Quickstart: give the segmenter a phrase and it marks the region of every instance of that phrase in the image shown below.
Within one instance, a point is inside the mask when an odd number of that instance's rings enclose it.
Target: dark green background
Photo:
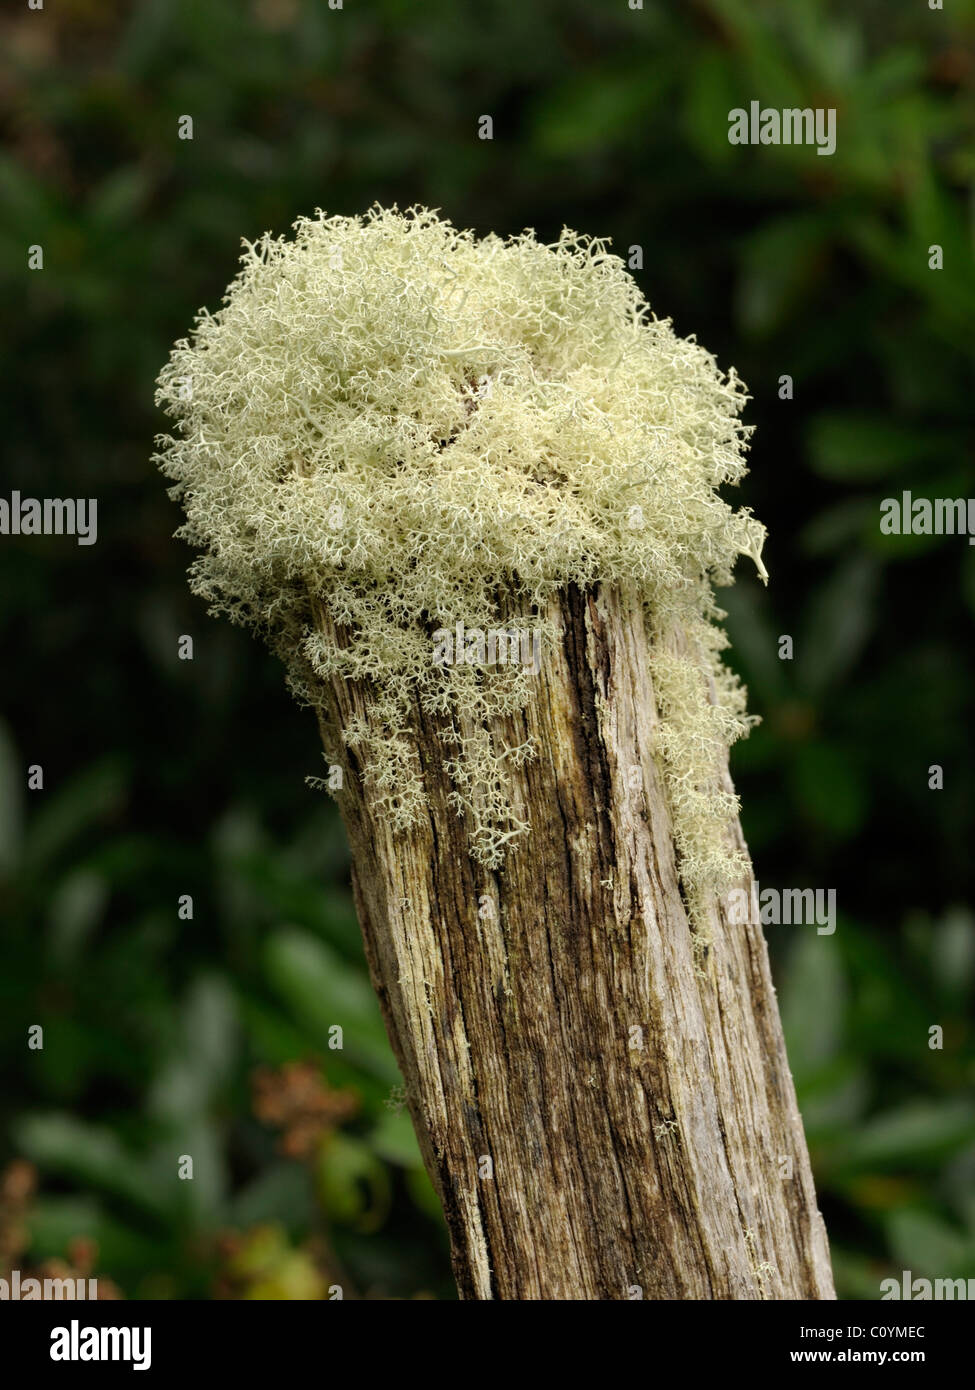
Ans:
[[[768,928],[793,1067],[842,1296],[874,1298],[888,1273],[975,1278],[975,1069],[971,1020],[975,922],[968,906],[973,846],[971,710],[975,551],[963,538],[881,537],[877,504],[887,494],[973,495],[973,3],[714,0],[668,4],[352,0],[335,12],[320,0],[50,0],[44,12],[11,6],[2,20],[0,265],[6,334],[3,494],[98,497],[99,543],[84,549],[68,537],[0,538],[4,718],[0,730],[0,868],[4,898],[0,1036],[3,1072],[0,1162],[27,1158],[39,1171],[21,1266],[63,1253],[78,1234],[99,1241],[98,1270],[132,1296],[210,1297],[228,1271],[222,1231],[242,1234],[234,1288],[303,1298],[339,1259],[350,1295],[452,1297],[445,1242],[405,1113],[386,1103],[398,1081],[364,971],[337,814],[302,778],[322,772],[313,717],[291,704],[272,658],[187,595],[177,513],[148,458],[164,421],[153,405],[154,375],[200,305],[214,307],[235,271],[240,237],[286,231],[297,214],[422,202],[480,233],[572,228],[644,248],[640,282],[653,307],[743,375],[757,432],[742,497],[769,526],[767,593],[746,576],[726,597],[734,654],[763,725],[733,756],[747,835],[762,886],[836,888],[841,919],[832,938],[805,927]],[[317,1055],[331,1084],[360,1094],[361,1108],[308,1163],[285,1159],[251,1111],[248,1078],[255,1065]],[[767,106],[836,106],[838,150],[730,147],[727,111],[755,98]],[[175,1180],[177,1155],[195,1156],[194,1182]],[[46,1027],[43,1052],[25,1049],[28,1024]],[[345,1051],[327,1050],[327,1026],[345,1024]],[[45,790],[27,792],[27,765],[44,765]],[[195,637],[195,660],[176,660],[182,633]],[[795,660],[778,660],[778,635],[794,636]],[[30,244],[44,246],[44,270],[27,271]],[[476,139],[481,114],[494,117],[494,142]],[[180,115],[193,115],[194,140],[176,139]],[[194,895],[193,921],[176,917],[182,893]],[[795,400],[778,399],[780,375],[794,377]],[[944,791],[927,788],[933,763],[944,766]],[[944,247],[944,270],[927,268],[932,243]],[[944,1027],[943,1050],[927,1047],[932,1025]]]

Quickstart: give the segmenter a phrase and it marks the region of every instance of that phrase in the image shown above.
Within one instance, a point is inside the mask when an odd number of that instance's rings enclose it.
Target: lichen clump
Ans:
[[[368,713],[343,735],[358,751],[375,796],[399,828],[413,824],[423,805],[423,776],[410,741],[408,711],[417,699],[451,726],[457,753],[450,766],[458,809],[470,817],[472,852],[491,868],[526,831],[505,794],[511,767],[532,754],[530,746],[499,746],[491,722],[531,700],[533,673],[527,666],[433,661],[433,631],[521,628],[552,641],[544,614],[566,585],[634,585],[644,599],[653,651],[653,682],[661,716],[658,751],[672,808],[684,889],[692,903],[706,890],[728,887],[742,871],[723,833],[736,801],[718,785],[725,750],[749,725],[742,688],[719,660],[725,640],[711,585],[729,583],[739,553],[759,560],[765,531],[746,509],[734,510],[717,492],[745,474],[744,388],[733,371],[724,376],[709,353],[654,317],[623,262],[604,243],[566,230],[555,244],[539,243],[533,233],[478,239],[427,210],[374,209],[363,217],[302,217],[291,240],[267,236],[245,247],[240,270],[217,313],[200,312],[190,339],[178,341],[159,379],[158,401],[179,424],[156,456],[187,516],[179,534],[202,551],[190,570],[192,588],[217,612],[258,628],[287,660],[291,686],[304,701],[321,704],[323,682],[337,675],[363,681]],[[673,646],[674,631],[687,637],[683,652]]]

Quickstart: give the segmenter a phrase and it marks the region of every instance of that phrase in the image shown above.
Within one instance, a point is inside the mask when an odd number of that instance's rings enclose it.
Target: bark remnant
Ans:
[[[566,592],[559,603],[562,647],[545,653],[532,704],[496,727],[514,745],[533,735],[539,756],[521,768],[510,794],[531,829],[499,871],[487,871],[470,857],[466,827],[448,800],[452,788],[443,765],[454,753],[437,721],[415,708],[413,732],[429,798],[426,821],[414,832],[394,834],[374,807],[353,754],[340,753],[349,771],[339,800],[352,852],[354,890],[369,966],[405,1085],[424,1158],[444,1205],[460,1297],[467,1299],[629,1299],[752,1299],[834,1299],[826,1234],[819,1214],[761,927],[732,923],[715,899],[704,970],[699,967],[679,885],[672,829],[652,738],[657,716],[649,671],[647,634],[639,601],[625,590],[602,588],[593,593]],[[364,691],[353,683],[334,683],[321,722],[326,751],[336,759],[339,730],[367,709]]]

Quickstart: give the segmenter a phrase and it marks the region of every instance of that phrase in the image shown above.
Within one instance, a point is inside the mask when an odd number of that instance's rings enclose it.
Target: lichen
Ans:
[[[177,342],[159,379],[158,401],[178,423],[156,457],[187,517],[178,534],[201,551],[190,570],[192,588],[218,613],[258,629],[287,661],[291,687],[302,701],[321,705],[324,680],[354,678],[369,692],[366,713],[343,732],[395,827],[412,826],[423,808],[423,774],[410,739],[408,713],[415,701],[446,720],[456,752],[449,765],[457,809],[469,818],[472,854],[491,868],[530,830],[513,811],[506,789],[511,768],[534,754],[530,745],[498,746],[495,720],[530,701],[534,676],[523,666],[438,665],[431,660],[431,632],[462,621],[468,630],[517,625],[545,642],[554,636],[545,614],[566,585],[629,584],[641,593],[651,636],[652,676],[660,713],[658,749],[673,817],[682,881],[694,917],[705,891],[728,887],[742,871],[723,830],[737,804],[719,785],[725,750],[749,725],[742,688],[719,658],[725,641],[711,585],[729,583],[739,553],[759,559],[765,531],[747,509],[733,510],[718,490],[743,478],[749,429],[739,420],[746,393],[734,370],[723,375],[709,352],[653,316],[630,274],[604,241],[565,231],[554,245],[537,242],[534,233],[478,239],[425,209],[376,208],[361,217],[300,218],[292,240],[266,235],[246,248],[219,312],[200,311],[190,338]]]

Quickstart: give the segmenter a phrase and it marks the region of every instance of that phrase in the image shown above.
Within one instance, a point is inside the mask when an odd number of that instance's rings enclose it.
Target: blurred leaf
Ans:
[[[720,601],[727,614],[727,628],[732,640],[735,662],[745,667],[750,691],[767,701],[783,699],[787,689],[787,681],[783,668],[786,664],[778,656],[778,634],[774,628],[768,597],[757,585],[739,583],[720,594]]]
[[[975,547],[969,546],[963,553],[962,568],[962,590],[966,604],[972,615],[975,615]]]
[[[853,835],[863,823],[867,808],[867,794],[862,774],[840,747],[821,741],[803,744],[796,750],[791,780],[797,802],[817,823],[844,838]]]
[[[818,696],[843,678],[855,663],[870,634],[878,585],[878,564],[873,556],[856,551],[839,561],[832,573],[815,593],[804,615],[803,628],[796,646],[796,674],[800,688]]]
[[[150,1112],[178,1127],[191,1121],[196,1122],[205,1114],[219,1088],[229,1080],[235,1056],[236,1011],[232,993],[225,981],[215,976],[201,976],[194,980],[183,1008],[179,1031],[174,1041],[173,1054],[156,1076],[148,1092],[147,1103]]]
[[[417,1207],[442,1228],[444,1221],[442,1205],[425,1167],[415,1168],[407,1170],[406,1180],[411,1196]]]
[[[238,1192],[232,1202],[228,1216],[233,1226],[246,1228],[269,1222],[283,1223],[292,1229],[305,1229],[314,1220],[314,1206],[312,1200],[312,1185],[307,1168],[292,1161],[282,1161],[262,1170],[254,1180]]]
[[[857,1252],[851,1251],[834,1240],[830,1243],[830,1253],[834,1277],[839,1297],[875,1301],[881,1295],[880,1280],[887,1276],[888,1270],[878,1267],[878,1262]]]
[[[617,66],[609,79],[606,73],[592,71],[562,83],[545,94],[535,114],[533,138],[538,150],[547,155],[577,158],[592,150],[604,148],[620,139],[631,141],[644,113],[655,105],[660,92],[669,81],[669,75],[663,67],[651,71],[642,65],[631,73],[621,72]]]
[[[975,971],[975,915],[966,908],[959,907],[947,913],[935,931],[931,958],[933,972],[942,989],[953,996],[963,998],[970,992]]]
[[[91,194],[87,211],[91,226],[101,231],[107,231],[131,221],[148,192],[148,179],[145,171],[136,165],[129,165],[111,172]]]
[[[931,1279],[957,1277],[975,1277],[975,1243],[966,1239],[934,1215],[921,1209],[909,1209],[894,1210],[886,1219],[886,1228],[893,1256],[914,1275]]]
[[[734,162],[737,150],[728,140],[728,114],[736,105],[732,73],[725,55],[717,50],[705,49],[688,74],[684,119],[684,128],[695,149],[708,161],[727,165]]]
[[[829,1157],[830,1168],[845,1172],[861,1172],[876,1168],[884,1170],[936,1165],[975,1140],[975,1107],[964,1099],[939,1102],[915,1101],[873,1118],[836,1144]]]
[[[45,769],[45,790],[31,793],[31,810],[25,848],[25,862],[34,873],[50,866],[74,839],[120,808],[125,795],[127,779],[118,759],[107,757],[82,771],[62,786],[52,785],[50,769]]]
[[[802,1079],[802,1112],[804,1128],[811,1146],[817,1154],[822,1146],[829,1143],[837,1132],[859,1122],[866,1110],[871,1095],[868,1066],[849,1055],[836,1057]]]
[[[107,1214],[99,1200],[92,1197],[41,1196],[31,1209],[29,1216],[31,1239],[29,1254],[32,1263],[53,1258],[64,1258],[72,1241],[80,1238],[95,1241],[97,1248],[97,1258],[93,1272],[94,1277],[102,1276],[116,1280],[132,1274],[142,1275],[168,1257],[169,1253],[160,1243],[158,1232],[144,1233]]]
[[[341,1131],[333,1131],[323,1140],[317,1167],[317,1186],[323,1203],[334,1219],[362,1231],[376,1230],[383,1222],[388,1212],[390,1200],[390,1184],[386,1169],[361,1141]]]
[[[778,41],[774,28],[768,24],[768,16],[759,12],[748,0],[712,0],[713,11],[725,20],[740,50],[740,59],[744,67],[748,94],[761,91],[764,105],[781,108],[806,105],[802,84],[787,56],[786,48]]]
[[[833,937],[819,936],[808,928],[799,928],[802,934],[792,948],[784,987],[780,991],[780,1009],[792,1069],[797,1078],[807,1078],[836,1056],[842,1045],[847,991],[839,953]]]
[[[157,1142],[145,1161],[145,1179],[176,1214],[192,1226],[206,1227],[210,1223],[223,1224],[225,1217],[225,1200],[229,1185],[229,1166],[221,1128],[210,1116],[198,1112],[188,1114]],[[180,1176],[180,1169],[187,1169],[186,1158],[192,1159],[192,1176]]]
[[[846,499],[816,513],[801,531],[799,538],[802,549],[808,555],[815,557],[830,555],[859,543],[867,532],[877,528],[878,514],[875,503],[859,497]]]
[[[273,934],[264,946],[267,979],[307,1027],[311,1028],[320,1046],[327,1047],[330,1027],[342,1026],[344,1047],[376,1076],[393,1085],[400,1080],[399,1073],[385,1034],[378,1003],[367,979],[353,970],[322,942],[297,929],[285,928]]]
[[[14,1125],[14,1136],[19,1149],[40,1167],[70,1178],[86,1186],[123,1198],[138,1210],[155,1217],[164,1217],[172,1205],[165,1197],[161,1197],[153,1183],[147,1182],[139,1160],[125,1148],[116,1134],[106,1127],[87,1123],[68,1114],[50,1113],[24,1117]],[[172,1178],[175,1184],[175,1160]]]
[[[736,291],[736,310],[739,323],[746,333],[757,336],[769,335],[777,330],[790,314],[795,314],[812,290],[818,273],[825,270],[828,230],[828,223],[817,214],[790,217],[764,223],[747,241],[740,259],[741,270]]]
[[[5,154],[0,154],[0,194],[5,210],[4,226],[11,228],[17,225],[32,228],[40,241],[55,218],[55,200],[35,176]],[[26,265],[26,243],[22,249]]]
[[[0,874],[9,874],[15,867],[20,849],[22,834],[23,806],[25,769],[19,759],[6,723],[0,719]]]
[[[302,1301],[324,1299],[327,1294],[326,1281],[311,1255],[306,1251],[294,1248],[289,1244],[286,1233],[276,1224],[267,1224],[253,1229],[246,1234],[226,1264],[225,1273],[243,1285],[241,1296],[246,1299],[263,1301],[272,1300]]]
[[[948,443],[943,432],[927,428],[906,426],[903,420],[895,423],[886,417],[862,412],[835,412],[820,412],[809,425],[809,443],[811,466],[819,475],[840,482],[872,481],[908,467],[918,468],[927,461],[944,457]]]
[[[109,885],[104,876],[90,869],[81,868],[68,874],[60,883],[53,894],[49,911],[49,940],[52,964],[57,968],[63,969],[77,961],[93,929],[103,914],[109,895]]]
[[[375,1152],[388,1161],[404,1167],[422,1167],[422,1159],[417,1139],[408,1110],[386,1110],[369,1136],[369,1142]]]

